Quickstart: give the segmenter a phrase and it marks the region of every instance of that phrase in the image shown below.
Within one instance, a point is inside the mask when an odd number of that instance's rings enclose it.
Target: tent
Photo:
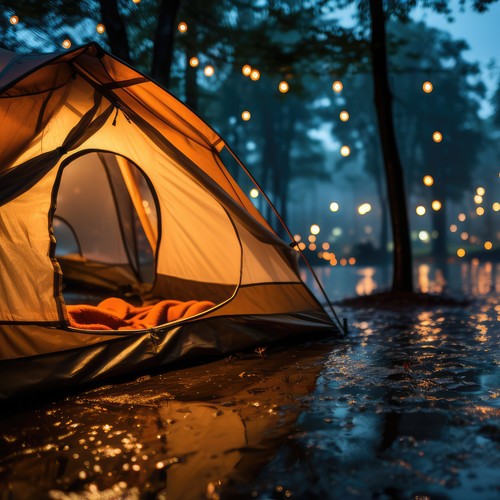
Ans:
[[[95,43],[51,54],[20,55],[0,50],[0,397],[5,398],[31,391],[49,390],[161,365],[200,354],[227,353],[277,340],[288,335],[338,331],[326,312],[299,276],[296,251],[280,239],[234,180],[221,160],[222,152],[231,151],[218,134],[177,99],[142,74],[107,53]],[[107,288],[110,296],[100,304],[81,303],[70,305],[71,298],[64,295],[63,281],[66,277]],[[124,290],[148,299],[140,305],[122,297]]]

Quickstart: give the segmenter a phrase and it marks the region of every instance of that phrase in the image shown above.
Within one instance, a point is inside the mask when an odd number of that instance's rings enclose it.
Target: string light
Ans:
[[[322,242],[322,249],[325,250],[325,251],[330,249],[330,244],[328,242],[324,242],[323,244]]]
[[[336,81],[332,84],[332,88],[334,92],[338,93],[342,91],[343,87],[343,85],[341,81]]]
[[[346,157],[350,155],[350,148],[347,146],[345,145],[341,147],[340,152],[343,157]]]
[[[358,207],[358,212],[360,215],[364,215],[368,213],[372,210],[372,207],[370,203],[365,202]]]
[[[466,252],[463,248],[459,248],[456,253],[459,258],[463,258],[466,254]]]
[[[477,207],[476,210],[477,215],[480,216],[484,215],[485,211],[483,207]]]
[[[190,66],[193,67],[197,67],[199,64],[199,59],[196,57],[191,57],[189,61]]]
[[[458,217],[457,217],[460,222],[464,222],[466,219],[466,215],[463,213],[458,214]]]
[[[337,212],[339,209],[339,204],[336,202],[332,202],[329,207],[331,212]]]
[[[242,112],[241,117],[244,121],[246,121],[250,120],[251,116],[251,113],[247,110],[246,110]]]
[[[422,216],[426,213],[426,210],[424,206],[420,205],[421,206],[417,206],[415,212],[416,210],[417,215]]]
[[[254,188],[250,190],[250,194],[251,198],[257,198],[259,195],[259,191],[255,188]]]
[[[279,91],[282,93],[287,93],[289,89],[289,84],[285,81],[281,81],[279,84]]]
[[[434,200],[431,205],[433,210],[435,211],[439,211],[442,207],[442,203],[438,200]]]
[[[477,194],[474,197],[474,202],[477,204],[481,204],[483,201],[483,197],[481,195]]]
[[[188,26],[186,22],[183,21],[178,24],[178,31],[182,33],[183,33],[187,32],[188,28]]]
[[[424,185],[429,187],[433,185],[434,183],[434,178],[430,175],[426,175],[423,177],[423,181]]]
[[[106,31],[105,26],[104,24],[100,23],[96,25],[96,30],[99,34],[103,34]]]
[[[485,242],[484,243],[484,248],[487,250],[491,250],[493,246],[492,243],[493,242],[487,241]]]
[[[62,47],[66,49],[69,49],[71,46],[72,45],[70,40],[69,39],[65,39],[62,43]]]
[[[439,143],[443,140],[443,136],[441,132],[437,131],[435,131],[432,136],[434,142]]]
[[[423,91],[426,93],[431,93],[433,90],[433,84],[429,81],[425,81],[422,86]]]
[[[496,212],[500,211],[500,203],[498,202],[494,202],[492,206],[492,209]]]
[[[418,235],[419,239],[424,242],[428,242],[430,238],[429,234],[427,231],[423,230],[418,233]]]
[[[450,224],[450,232],[454,233],[456,232],[458,228],[456,224],[452,224],[451,226]]]
[[[308,237],[308,241],[311,243],[315,243],[317,238],[316,237],[315,235],[311,234]]]
[[[19,17],[16,15],[14,15],[10,17],[10,22],[13,26],[14,25],[18,24],[19,20]]]
[[[310,232],[312,235],[316,235],[320,233],[320,226],[317,224],[312,224],[310,228]]]
[[[347,122],[349,120],[350,116],[348,112],[344,110],[340,112],[339,116],[341,121],[343,122]]]
[[[483,187],[478,187],[476,190],[476,194],[480,196],[484,196],[485,194],[485,188]]]
[[[204,68],[204,72],[205,76],[210,77],[214,75],[214,70],[213,66],[209,65],[208,65]]]
[[[260,79],[260,72],[256,69],[252,69],[250,74],[250,78],[251,80],[256,81]]]
[[[460,238],[465,241],[469,238],[469,234],[465,231],[464,231],[460,234]]]
[[[251,66],[247,64],[242,67],[242,74],[245,76],[249,76],[251,74],[252,70]]]

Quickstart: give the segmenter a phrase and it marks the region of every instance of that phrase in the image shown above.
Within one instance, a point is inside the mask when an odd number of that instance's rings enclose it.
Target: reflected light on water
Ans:
[[[435,269],[434,274],[434,279],[431,278],[431,266],[427,264],[420,264],[418,267],[418,289],[423,293],[442,293],[446,285],[446,281],[444,277],[443,272],[439,269]]]
[[[377,288],[377,284],[373,278],[376,269],[372,267],[368,267],[363,269],[358,270],[357,274],[361,277],[356,286],[356,295],[368,295],[372,293]]]

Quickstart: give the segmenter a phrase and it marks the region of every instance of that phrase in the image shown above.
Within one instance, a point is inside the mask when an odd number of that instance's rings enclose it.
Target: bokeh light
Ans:
[[[426,213],[426,210],[424,206],[420,205],[418,206],[417,206],[415,210],[417,214],[417,215],[422,216]]]
[[[348,121],[350,117],[349,113],[345,110],[344,110],[340,112],[339,116],[341,121],[346,122]]]
[[[250,197],[253,198],[257,198],[259,196],[259,192],[258,189],[254,188],[253,187],[250,191]]]
[[[279,84],[279,91],[282,93],[287,93],[289,89],[289,84],[285,81],[281,81]]]
[[[187,23],[182,21],[178,25],[178,31],[182,33],[183,33],[187,32],[188,28],[188,27]]]
[[[242,74],[245,76],[249,76],[251,74],[252,70],[251,66],[247,64],[242,67]]]
[[[434,178],[430,175],[426,175],[423,177],[423,181],[424,185],[429,187],[433,185],[434,183]]]
[[[10,22],[13,26],[14,25],[18,24],[19,20],[19,17],[16,15],[14,15],[10,17]]]
[[[465,249],[461,248],[459,248],[456,253],[459,258],[465,257],[466,253]]]
[[[199,60],[198,58],[194,56],[195,57],[191,57],[189,63],[191,67],[197,67],[199,64]]]
[[[370,203],[365,202],[359,206],[357,210],[360,215],[364,215],[368,213],[372,210],[372,207]]]
[[[422,86],[423,91],[426,93],[431,93],[433,90],[433,84],[429,81],[425,81]]]
[[[441,132],[439,131],[435,131],[432,136],[434,142],[439,143],[443,140],[443,136]]]
[[[104,24],[100,23],[96,25],[96,30],[99,34],[103,34],[106,31],[105,26]]]
[[[250,75],[250,79],[254,81],[256,81],[260,79],[260,74],[259,70],[255,69],[252,69]]]
[[[213,76],[215,71],[213,66],[209,65],[208,65],[204,68],[204,72],[205,76],[209,77]]]
[[[435,211],[439,211],[442,207],[442,203],[438,200],[433,200],[431,205],[433,210]]]
[[[312,224],[310,228],[310,232],[312,235],[316,235],[320,233],[320,226],[317,224]]]
[[[337,212],[339,209],[339,204],[336,202],[331,202],[329,208],[331,212]]]
[[[485,194],[485,188],[480,186],[476,190],[476,194],[480,196],[484,196]]]
[[[251,113],[247,110],[246,110],[242,112],[241,117],[244,121],[246,121],[250,120],[251,116]]]
[[[484,248],[487,250],[491,250],[493,246],[493,245],[491,241],[485,241],[484,244]]]
[[[335,81],[332,86],[333,91],[337,93],[341,92],[343,88],[343,85],[341,81]]]
[[[72,44],[70,40],[69,39],[65,39],[62,43],[62,47],[66,49],[68,49],[70,48]]]
[[[341,147],[340,152],[343,157],[346,157],[350,155],[350,148],[347,146],[345,145]]]

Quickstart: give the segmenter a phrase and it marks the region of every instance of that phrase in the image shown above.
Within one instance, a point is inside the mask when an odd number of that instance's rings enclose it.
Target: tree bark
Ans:
[[[394,265],[392,287],[392,291],[413,291],[413,280],[412,259],[403,171],[398,151],[395,135],[392,107],[392,97],[389,85],[386,45],[385,17],[382,0],[370,0],[372,71],[373,77],[376,109],[387,183],[394,243],[393,263]]]
[[[125,26],[119,12],[117,0],[99,0],[102,23],[105,25],[111,52],[114,55],[125,62],[130,63],[130,51],[128,39]]]
[[[177,14],[181,0],[162,0],[159,8],[158,17],[158,22],[154,40],[153,59],[151,71],[152,78],[161,84],[168,88],[170,81],[171,70],[173,58],[175,25]]]

